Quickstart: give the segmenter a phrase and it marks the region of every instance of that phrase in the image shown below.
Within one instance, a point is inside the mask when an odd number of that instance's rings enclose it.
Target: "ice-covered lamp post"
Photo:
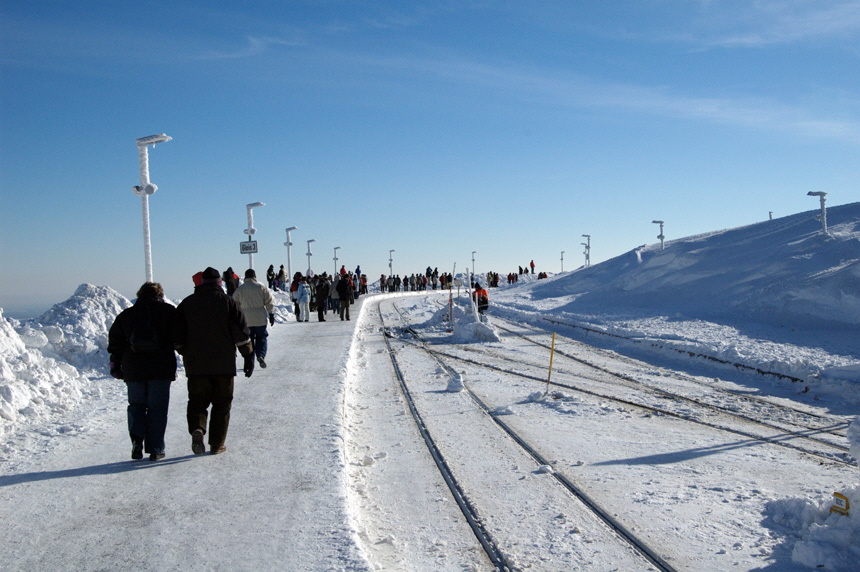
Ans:
[[[265,204],[261,202],[257,202],[246,205],[247,212],[248,228],[243,231],[248,235],[248,242],[251,243],[251,237],[255,234],[256,230],[253,225],[253,214],[252,212],[254,208],[265,206]],[[249,249],[248,253],[249,259],[249,268],[254,269],[253,256],[253,250]]]
[[[561,258],[560,256],[561,264],[561,271],[563,274],[564,270],[564,257],[565,251],[561,251]]]
[[[395,250],[390,250],[389,253],[389,276],[393,276],[393,257],[392,255]]]
[[[585,267],[590,267],[590,235],[586,234],[583,234],[582,237],[586,237],[587,241],[586,243],[581,243],[585,248],[584,252],[585,258]]]
[[[170,141],[172,138],[162,133],[136,139],[139,154],[140,186],[133,187],[133,192],[142,198],[142,215],[146,282],[153,282],[153,277],[150,234],[150,223],[148,197],[157,190],[157,186],[150,182],[148,159],[148,145],[154,146],[158,143]]]
[[[341,247],[337,246],[339,247],[334,247],[334,259],[333,257],[334,263],[334,272],[335,276],[338,272],[337,265],[338,258],[337,256],[337,252]]]
[[[474,278],[475,270],[475,255],[477,251],[473,251],[471,252],[472,258],[472,275]]]
[[[287,248],[287,277],[288,281],[292,280],[291,265],[291,249],[292,243],[290,239],[290,232],[299,228],[294,226],[285,229],[286,231],[286,241],[284,244]]]
[[[311,258],[312,254],[311,247],[311,243],[316,242],[316,240],[314,239],[310,239],[308,240],[307,241],[307,246],[308,268],[307,275],[310,275],[312,271],[311,264]]]
[[[659,220],[655,220],[651,222],[654,224],[658,224],[660,228],[660,234],[656,237],[660,240],[661,246],[661,250],[664,249],[664,239],[665,237],[663,231],[664,225],[664,221]]]
[[[811,191],[806,194],[809,196],[816,196],[820,198],[820,202],[821,212],[819,217],[821,221],[822,225],[822,233],[826,235],[828,231],[826,219],[826,209],[825,205],[826,199],[826,192],[817,191],[815,192]]]

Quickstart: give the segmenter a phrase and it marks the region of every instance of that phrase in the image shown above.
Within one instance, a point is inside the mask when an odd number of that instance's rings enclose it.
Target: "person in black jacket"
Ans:
[[[139,290],[135,304],[120,313],[109,330],[110,373],[114,378],[125,380],[129,404],[127,410],[129,432],[132,442],[132,459],[141,459],[145,448],[153,462],[165,456],[164,434],[166,429],[171,382],[175,379],[177,366],[172,334],[177,308],[163,301],[164,295],[162,287],[159,283],[145,282]]]
[[[195,455],[205,453],[204,438],[209,415],[208,408],[212,407],[209,423],[208,440],[212,455],[226,451],[224,444],[229,425],[236,368],[235,356],[237,348],[244,358],[244,372],[246,377],[250,377],[254,368],[254,356],[246,319],[237,301],[223,291],[220,272],[210,266],[202,273],[200,285],[195,287],[194,293],[183,300],[178,306],[174,339],[177,349],[183,358],[188,384],[187,422],[189,432],[192,436],[192,450]]]

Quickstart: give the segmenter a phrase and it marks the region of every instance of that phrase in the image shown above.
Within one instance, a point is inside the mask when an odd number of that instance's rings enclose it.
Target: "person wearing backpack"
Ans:
[[[162,287],[159,283],[146,282],[140,288],[133,306],[122,311],[109,329],[108,350],[110,357],[110,374],[126,383],[128,400],[127,415],[129,433],[132,443],[132,460],[142,459],[144,451],[149,454],[152,462],[165,457],[165,444],[164,437],[167,421],[171,382],[175,380],[177,365],[172,336],[172,332],[176,315],[176,308],[165,301]]]

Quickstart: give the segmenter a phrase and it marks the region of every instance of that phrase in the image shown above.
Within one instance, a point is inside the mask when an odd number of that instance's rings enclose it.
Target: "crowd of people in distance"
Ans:
[[[295,273],[288,289],[294,305],[294,312],[298,322],[309,322],[310,313],[315,311],[319,322],[326,321],[325,316],[331,311],[338,315],[341,320],[350,321],[350,306],[362,295],[368,292],[366,275],[361,272],[360,266],[356,267],[355,272],[347,271],[343,265],[339,271],[331,276],[325,272],[316,276],[310,269],[305,276],[299,272]],[[281,283],[278,278],[270,287],[274,289],[280,288]]]
[[[271,264],[266,273],[266,286],[258,282],[254,269],[246,270],[242,281],[230,266],[222,273],[211,267],[193,275],[194,292],[175,307],[165,301],[161,284],[145,282],[139,290],[134,305],[119,314],[109,330],[108,341],[111,375],[127,384],[127,423],[132,445],[132,459],[141,459],[145,451],[153,462],[165,457],[164,439],[171,383],[177,377],[176,351],[182,356],[188,385],[186,418],[194,455],[206,452],[204,437],[208,436],[210,454],[224,453],[232,403],[237,351],[243,358],[243,371],[246,377],[251,377],[256,360],[262,368],[266,367],[268,327],[275,325],[275,304],[272,291],[289,292],[297,322],[308,323],[311,312],[316,312],[318,322],[324,322],[330,310],[342,320],[350,320],[350,308],[360,296],[368,293],[368,282],[360,267],[350,272],[343,266],[334,275],[296,272],[289,281],[283,264],[277,272]],[[411,292],[452,288],[461,284],[450,274],[428,266],[425,272],[412,274],[405,277],[381,275],[379,285],[381,292]],[[489,307],[489,294],[478,279],[471,283],[473,300],[482,315]],[[536,271],[532,260],[527,268],[508,275],[508,284],[516,282],[519,275]],[[489,272],[486,276],[486,287],[499,287],[499,273]],[[541,272],[537,278],[545,278],[548,274]]]

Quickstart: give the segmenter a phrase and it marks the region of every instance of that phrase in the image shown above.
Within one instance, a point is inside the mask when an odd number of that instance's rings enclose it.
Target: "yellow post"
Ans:
[[[548,374],[547,385],[545,395],[548,394],[549,386],[551,377],[554,352],[556,334],[553,331],[552,336],[551,350],[550,357]]]

